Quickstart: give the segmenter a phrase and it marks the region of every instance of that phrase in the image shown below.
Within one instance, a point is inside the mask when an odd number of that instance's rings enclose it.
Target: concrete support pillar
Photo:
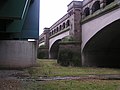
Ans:
[[[29,67],[35,65],[36,58],[37,54],[36,56],[37,52],[36,54],[37,49],[37,45],[36,41],[32,42],[25,41],[21,40],[22,41],[18,40],[1,40],[0,43],[0,68],[13,68],[17,69]]]

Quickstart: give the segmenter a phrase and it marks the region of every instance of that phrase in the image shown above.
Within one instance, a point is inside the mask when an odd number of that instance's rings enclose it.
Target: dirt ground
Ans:
[[[22,73],[22,71],[16,70],[0,70],[0,90],[22,90],[22,82],[16,77],[14,77],[15,74]]]
[[[74,77],[42,77],[32,78],[29,74],[24,72],[25,71],[15,70],[0,70],[0,90],[25,90],[24,87],[26,83],[27,81],[27,83],[35,81],[42,81],[57,80],[69,80],[67,79],[71,80],[75,80],[78,79],[76,80],[87,79],[93,79],[108,80],[120,80],[120,75],[89,75]]]

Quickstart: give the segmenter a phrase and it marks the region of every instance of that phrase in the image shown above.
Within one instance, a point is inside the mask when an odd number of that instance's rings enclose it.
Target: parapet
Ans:
[[[71,3],[67,5],[68,7],[68,11],[72,9],[73,8],[82,8],[82,2],[84,1],[72,1]]]

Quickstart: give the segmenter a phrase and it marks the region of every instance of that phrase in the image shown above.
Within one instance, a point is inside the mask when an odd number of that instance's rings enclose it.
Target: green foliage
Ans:
[[[63,44],[80,44],[80,42],[78,41],[61,41],[58,43]]]
[[[46,46],[42,46],[42,48],[40,47],[38,48],[37,53],[37,58],[40,59],[47,59],[48,57],[48,49],[47,48],[43,48]]]
[[[38,48],[46,48],[46,46],[44,45],[42,45]]]
[[[63,38],[62,41],[62,42],[71,41],[75,41],[74,37],[70,36],[67,36]]]
[[[58,58],[58,63],[63,66],[81,66],[80,53],[81,52],[74,52],[70,50],[66,49],[67,50],[63,50],[59,51]]]

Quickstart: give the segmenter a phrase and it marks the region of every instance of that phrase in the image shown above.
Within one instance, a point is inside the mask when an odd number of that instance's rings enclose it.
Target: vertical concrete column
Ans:
[[[29,67],[35,65],[37,54],[37,43],[36,41],[32,42],[25,41],[21,40],[22,41],[18,40],[1,40],[0,43],[0,68],[17,68],[17,69]]]

